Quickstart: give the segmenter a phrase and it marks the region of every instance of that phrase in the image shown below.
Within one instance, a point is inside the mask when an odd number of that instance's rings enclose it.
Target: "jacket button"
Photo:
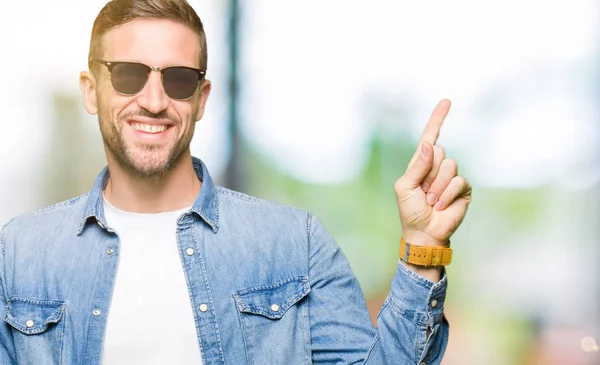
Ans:
[[[186,253],[188,256],[192,256],[194,253],[194,249],[192,248],[187,248],[186,251]]]
[[[438,303],[437,300],[433,299],[435,300],[432,300],[431,305],[432,308],[436,308]]]
[[[200,307],[199,306],[201,312],[206,312],[208,310],[208,306],[205,304],[201,304]]]
[[[108,255],[112,255],[114,253],[114,249],[112,247],[108,249],[107,252]]]
[[[280,308],[279,307],[277,304],[272,304],[271,306],[271,310],[274,312],[278,312]]]
[[[93,311],[93,315],[97,317],[100,316],[101,312],[101,310],[99,309],[94,309]]]
[[[28,328],[32,328],[34,325],[34,321],[32,320],[28,320],[26,323],[26,327]]]

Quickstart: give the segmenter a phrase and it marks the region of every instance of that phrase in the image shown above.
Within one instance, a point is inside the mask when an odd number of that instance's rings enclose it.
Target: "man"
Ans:
[[[306,211],[264,201],[214,185],[204,163],[191,156],[189,146],[197,122],[201,119],[212,86],[206,78],[207,49],[201,20],[185,0],[112,0],[102,9],[93,26],[89,58],[89,71],[81,72],[80,83],[86,110],[98,117],[108,163],[89,193],[12,220],[2,229],[0,268],[0,364],[396,364],[439,364],[448,338],[448,325],[442,314],[447,282],[443,268],[450,260],[449,238],[463,220],[472,195],[468,182],[457,175],[457,167],[435,143],[450,104],[444,99],[435,109],[406,173],[394,184],[403,232],[400,261],[389,294],[378,316],[378,328],[372,325],[358,284],[344,256],[316,218]]]

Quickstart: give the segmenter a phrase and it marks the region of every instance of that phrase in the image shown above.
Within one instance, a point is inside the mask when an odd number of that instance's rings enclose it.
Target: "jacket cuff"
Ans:
[[[391,291],[391,299],[392,307],[396,313],[414,322],[419,323],[426,324],[432,327],[443,320],[443,312],[444,304],[448,282],[445,269],[443,269],[442,278],[438,283],[434,283],[420,276],[409,269],[399,260],[397,266],[396,274],[392,280]]]

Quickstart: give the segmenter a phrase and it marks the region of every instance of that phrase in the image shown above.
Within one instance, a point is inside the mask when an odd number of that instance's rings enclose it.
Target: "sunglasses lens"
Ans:
[[[142,90],[147,80],[150,69],[145,65],[137,63],[116,63],[113,68],[111,74],[111,81],[114,88],[119,93],[131,95],[138,93]]]
[[[184,67],[172,67],[164,70],[163,77],[163,85],[166,93],[172,98],[182,100],[190,98],[196,90],[198,85],[199,79],[198,73],[192,69]]]

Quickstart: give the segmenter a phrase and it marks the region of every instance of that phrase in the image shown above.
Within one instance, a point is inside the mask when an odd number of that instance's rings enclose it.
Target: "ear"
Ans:
[[[88,71],[81,71],[79,81],[81,93],[82,91],[84,105],[88,113],[93,115],[98,112],[97,99],[96,94],[97,84],[95,79],[92,73]]]
[[[206,79],[201,84],[199,88],[199,97],[195,119],[196,122],[200,120],[204,114],[206,103],[210,94],[211,90],[211,84],[210,80]]]

